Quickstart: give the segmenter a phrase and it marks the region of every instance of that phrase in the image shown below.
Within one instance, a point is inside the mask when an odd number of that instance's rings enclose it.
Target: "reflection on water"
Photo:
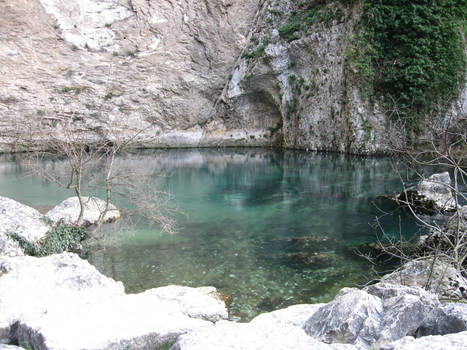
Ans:
[[[124,283],[128,292],[139,292],[145,289],[170,284],[194,286],[212,285],[233,296],[231,319],[249,319],[261,312],[299,303],[309,303],[329,301],[341,287],[367,282],[370,277],[370,266],[362,259],[355,256],[351,247],[374,239],[374,232],[370,224],[379,213],[372,202],[377,195],[397,190],[400,186],[388,159],[354,157],[332,154],[319,154],[291,151],[255,150],[184,150],[150,151],[134,154],[127,154],[117,159],[116,166],[152,174],[153,187],[170,192],[179,211],[177,216],[178,232],[172,235],[161,232],[159,228],[141,221],[131,228],[123,228],[124,221],[106,226],[107,236],[103,243],[91,247],[89,261],[105,274]],[[0,164],[0,194],[37,206],[52,205],[67,197],[68,193],[33,177],[25,177],[20,162],[4,159]],[[396,232],[399,228],[386,218],[385,227],[388,233]],[[404,231],[415,232],[414,222],[405,219]],[[46,165],[60,170],[61,165],[57,162]]]

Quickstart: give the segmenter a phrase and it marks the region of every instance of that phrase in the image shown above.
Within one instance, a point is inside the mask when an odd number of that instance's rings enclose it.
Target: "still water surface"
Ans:
[[[231,318],[247,320],[262,312],[294,304],[330,301],[340,288],[364,283],[371,279],[370,264],[353,254],[353,248],[364,242],[374,241],[375,232],[371,224],[376,216],[381,214],[374,204],[378,195],[393,192],[401,187],[389,159],[356,157],[343,155],[254,149],[246,150],[231,149],[227,150],[183,150],[151,151],[124,155],[117,160],[116,165],[151,175],[151,187],[170,193],[173,205],[177,207],[177,231],[174,235],[164,232],[156,225],[137,219],[135,225],[127,226],[125,218],[119,223],[105,225],[106,238],[90,248],[88,260],[107,276],[123,281],[127,292],[139,292],[149,288],[172,284],[195,286],[213,285],[222,291],[232,295]],[[0,194],[43,209],[56,204],[72,194],[39,178],[27,175],[27,171],[17,159],[8,155],[0,160]],[[383,222],[386,232],[399,235],[398,221],[387,217]],[[415,232],[417,228],[411,219],[404,216],[402,228],[403,233]],[[62,165],[58,162],[46,165],[60,171]],[[136,175],[133,181],[141,181]]]

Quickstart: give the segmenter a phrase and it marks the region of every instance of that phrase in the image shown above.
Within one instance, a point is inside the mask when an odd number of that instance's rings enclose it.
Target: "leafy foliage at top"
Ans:
[[[365,54],[371,53],[372,67],[365,67],[370,70],[374,70],[374,91],[392,115],[402,121],[408,130],[417,132],[421,122],[425,116],[447,106],[456,96],[456,92],[464,83],[466,62],[464,53],[465,39],[463,27],[467,18],[467,0],[366,0],[364,4],[364,25],[362,30],[367,33],[361,37],[367,41],[359,44],[366,48]],[[373,47],[368,49],[368,43]]]

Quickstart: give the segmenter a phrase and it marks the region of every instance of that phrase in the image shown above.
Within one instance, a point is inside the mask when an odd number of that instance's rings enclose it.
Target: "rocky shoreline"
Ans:
[[[228,309],[221,294],[213,287],[194,288],[178,286],[157,287],[138,294],[126,294],[122,284],[103,275],[85,260],[72,253],[61,253],[38,258],[25,255],[6,234],[13,231],[32,241],[40,239],[51,226],[42,227],[44,217],[33,209],[7,198],[0,199],[0,252],[0,349],[14,349],[20,346],[25,349],[170,349],[174,350],[191,349],[379,349],[383,350],[416,349],[463,349],[467,341],[467,304],[455,302],[439,302],[447,297],[461,299],[467,287],[467,280],[441,261],[435,265],[431,286],[426,291],[423,287],[429,272],[427,262],[415,261],[386,276],[378,283],[361,289],[343,288],[332,301],[326,304],[295,305],[284,309],[262,314],[247,323],[228,321]]]

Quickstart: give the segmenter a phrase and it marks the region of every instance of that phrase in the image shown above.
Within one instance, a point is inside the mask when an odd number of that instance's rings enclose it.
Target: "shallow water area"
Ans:
[[[89,248],[88,260],[107,276],[123,281],[127,292],[140,292],[146,289],[171,284],[194,286],[212,285],[233,297],[229,316],[235,320],[248,320],[260,313],[300,303],[328,302],[341,287],[367,283],[372,278],[370,263],[354,254],[354,248],[364,242],[374,241],[375,232],[371,222],[381,213],[374,203],[378,195],[389,193],[400,189],[399,181],[388,158],[355,157],[343,155],[257,149],[189,150],[154,150],[122,155],[116,161],[116,167],[148,174],[151,187],[170,194],[171,204],[176,207],[176,232],[171,234],[135,215],[124,218],[118,222],[103,226],[104,238]],[[54,205],[73,194],[34,176],[24,176],[27,172],[20,161],[9,156],[0,160],[0,194],[37,207],[45,207]],[[387,234],[399,234],[398,220],[386,217],[382,222]],[[403,216],[402,233],[414,233],[417,229],[412,219]],[[60,170],[63,163],[46,164]],[[127,205],[117,200],[117,206]],[[134,181],[141,181],[136,175]]]

